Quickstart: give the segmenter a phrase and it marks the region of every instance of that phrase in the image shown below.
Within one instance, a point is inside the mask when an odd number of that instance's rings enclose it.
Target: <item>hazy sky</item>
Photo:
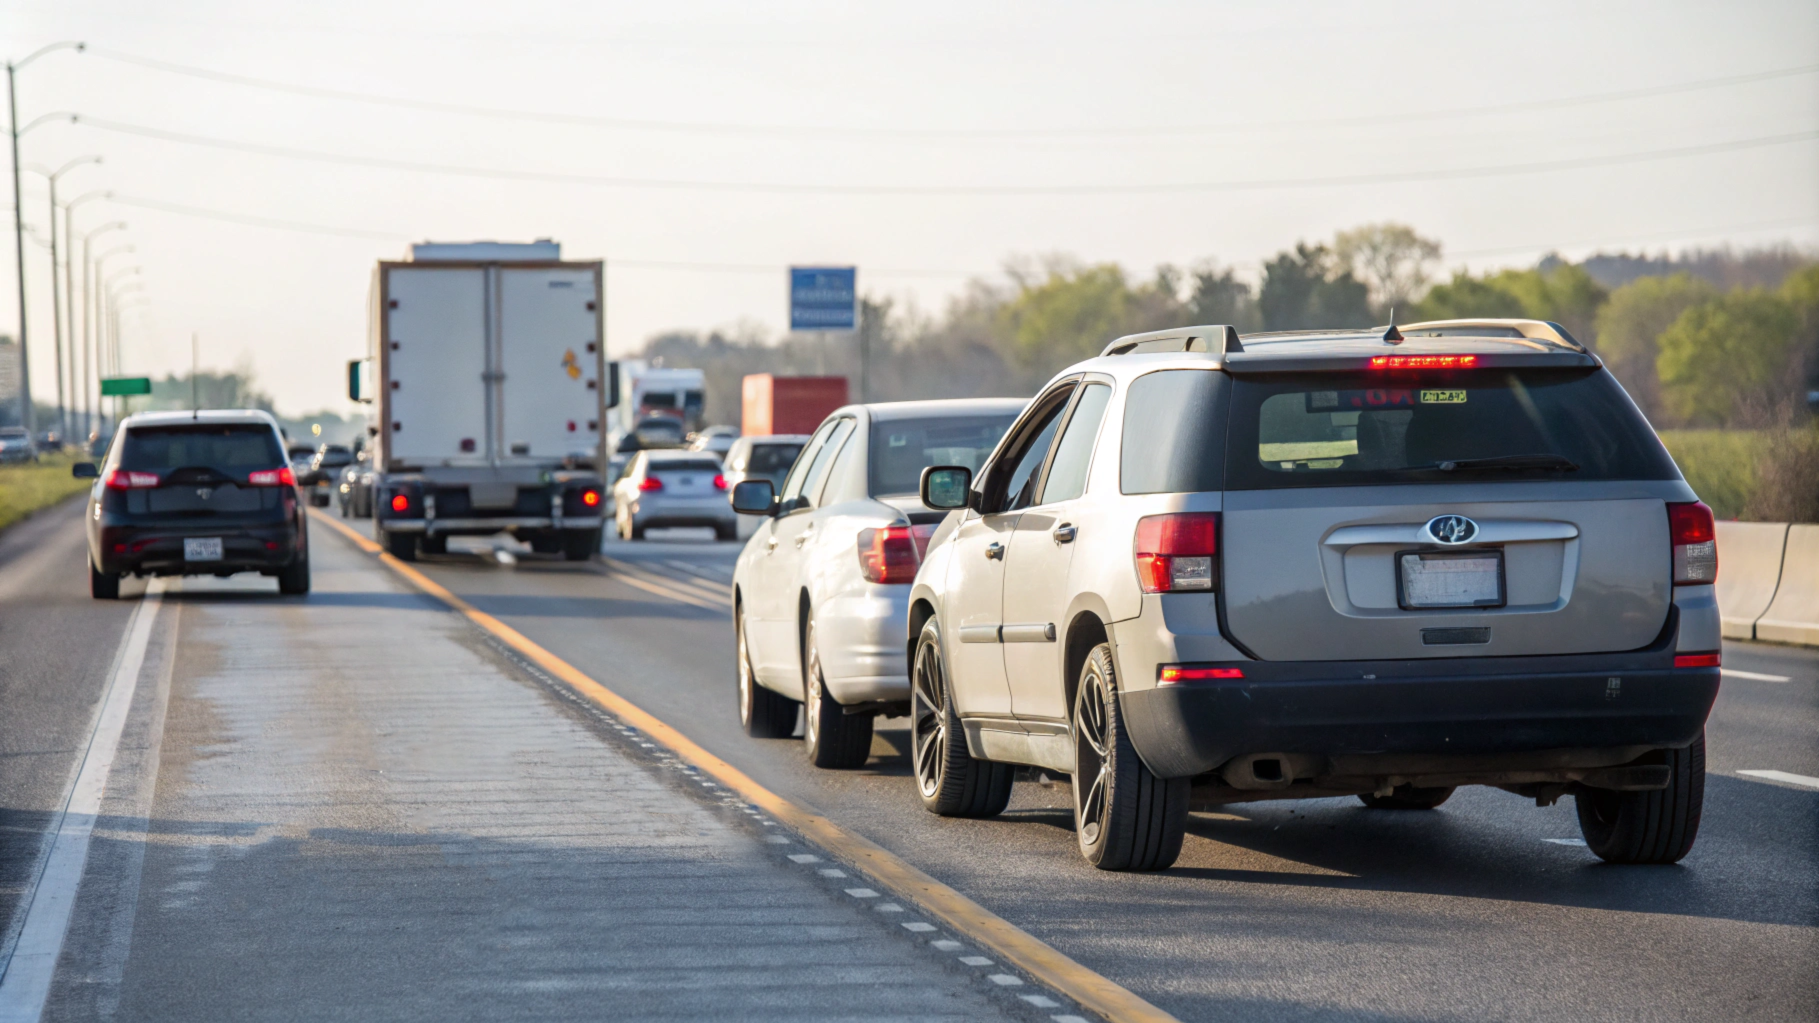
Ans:
[[[374,260],[399,257],[410,240],[557,238],[570,258],[608,258],[608,349],[623,353],[664,328],[755,324],[777,333],[784,321],[784,268],[791,263],[857,263],[862,287],[936,312],[970,275],[993,275],[1011,255],[1057,252],[1121,263],[1136,273],[1213,258],[1247,271],[1281,248],[1369,220],[1403,220],[1446,243],[1449,265],[1529,264],[1541,253],[1781,242],[1819,246],[1819,3],[1481,3],[620,3],[199,0],[8,0],[0,6],[0,53],[16,60],[50,41],[86,40],[91,53],[51,53],[19,73],[20,122],[67,110],[91,123],[48,122],[23,137],[24,163],[54,165],[94,152],[106,163],[69,172],[60,197],[111,188],[121,202],[88,202],[77,229],[123,218],[107,245],[133,243],[149,301],[125,333],[126,368],[155,375],[188,367],[191,331],[199,332],[204,366],[251,365],[285,412],[341,406],[343,362],[364,352],[367,289]],[[311,96],[156,69],[144,61],[363,96],[547,114],[537,121]],[[47,256],[28,240],[35,393],[52,394]],[[0,333],[16,322],[11,240],[0,258]],[[196,142],[338,154],[393,166],[358,166]],[[231,222],[173,208],[350,231],[337,235]],[[45,223],[43,179],[26,177],[27,223]],[[1756,75],[1758,80],[1666,92],[1662,88]],[[505,173],[432,173],[397,163]]]

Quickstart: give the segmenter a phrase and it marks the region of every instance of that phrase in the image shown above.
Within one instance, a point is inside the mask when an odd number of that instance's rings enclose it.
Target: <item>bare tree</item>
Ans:
[[[1391,222],[1366,225],[1337,234],[1333,247],[1338,263],[1366,285],[1380,312],[1395,308],[1405,309],[1420,296],[1431,279],[1432,268],[1439,262],[1442,250],[1440,242],[1420,236],[1409,226]]]

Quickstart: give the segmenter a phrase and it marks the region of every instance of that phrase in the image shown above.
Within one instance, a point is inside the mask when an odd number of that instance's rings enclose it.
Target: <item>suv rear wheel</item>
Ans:
[[[1705,776],[1705,742],[1703,731],[1686,750],[1662,750],[1658,755],[1671,771],[1669,787],[1657,791],[1629,792],[1581,788],[1575,798],[1582,834],[1591,851],[1608,862],[1631,864],[1670,864],[1679,861],[1693,846],[1701,819]]]
[[[116,574],[104,573],[94,566],[91,561],[90,569],[91,596],[95,599],[118,599],[120,587],[120,576]]]
[[[735,620],[737,663],[736,667],[740,720],[747,734],[752,737],[777,739],[788,738],[794,733],[799,704],[757,682],[753,673],[747,641],[742,608],[735,607]]]
[[[1008,806],[1014,780],[1014,766],[972,758],[960,722],[949,695],[938,623],[932,617],[924,626],[918,640],[912,674],[911,719],[911,749],[919,797],[927,810],[942,816],[982,818],[998,815]]]
[[[279,592],[286,595],[300,595],[309,593],[311,583],[309,557],[306,551],[280,569],[277,576]]]
[[[1074,706],[1076,769],[1072,779],[1078,844],[1083,856],[1096,867],[1107,870],[1158,870],[1167,868],[1177,859],[1184,839],[1190,779],[1161,779],[1154,776],[1138,757],[1121,722],[1115,673],[1109,644],[1100,644],[1091,651],[1082,669]]]
[[[804,718],[804,740],[810,761],[817,767],[836,769],[852,769],[862,767],[868,759],[873,732],[873,718],[871,714],[851,715],[827,693],[817,648],[815,623],[812,613],[804,629],[804,644],[807,657],[806,664]]]

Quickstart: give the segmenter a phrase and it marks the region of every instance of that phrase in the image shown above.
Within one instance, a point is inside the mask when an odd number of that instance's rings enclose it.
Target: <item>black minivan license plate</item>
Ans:
[[[199,538],[192,537],[183,539],[185,561],[219,561],[223,559],[222,539],[218,537]]]
[[[1404,552],[1397,555],[1398,575],[1397,584],[1399,606],[1406,609],[1502,607],[1506,602],[1502,550],[1490,549],[1458,552]]]

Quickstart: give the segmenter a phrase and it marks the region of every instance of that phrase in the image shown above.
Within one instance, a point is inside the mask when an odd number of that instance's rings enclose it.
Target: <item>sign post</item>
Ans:
[[[815,331],[821,335],[821,349],[825,356],[828,333],[833,331],[852,332],[858,329],[858,300],[856,284],[857,267],[789,267],[789,322],[791,331]],[[865,400],[866,353],[861,349],[861,401]]]

